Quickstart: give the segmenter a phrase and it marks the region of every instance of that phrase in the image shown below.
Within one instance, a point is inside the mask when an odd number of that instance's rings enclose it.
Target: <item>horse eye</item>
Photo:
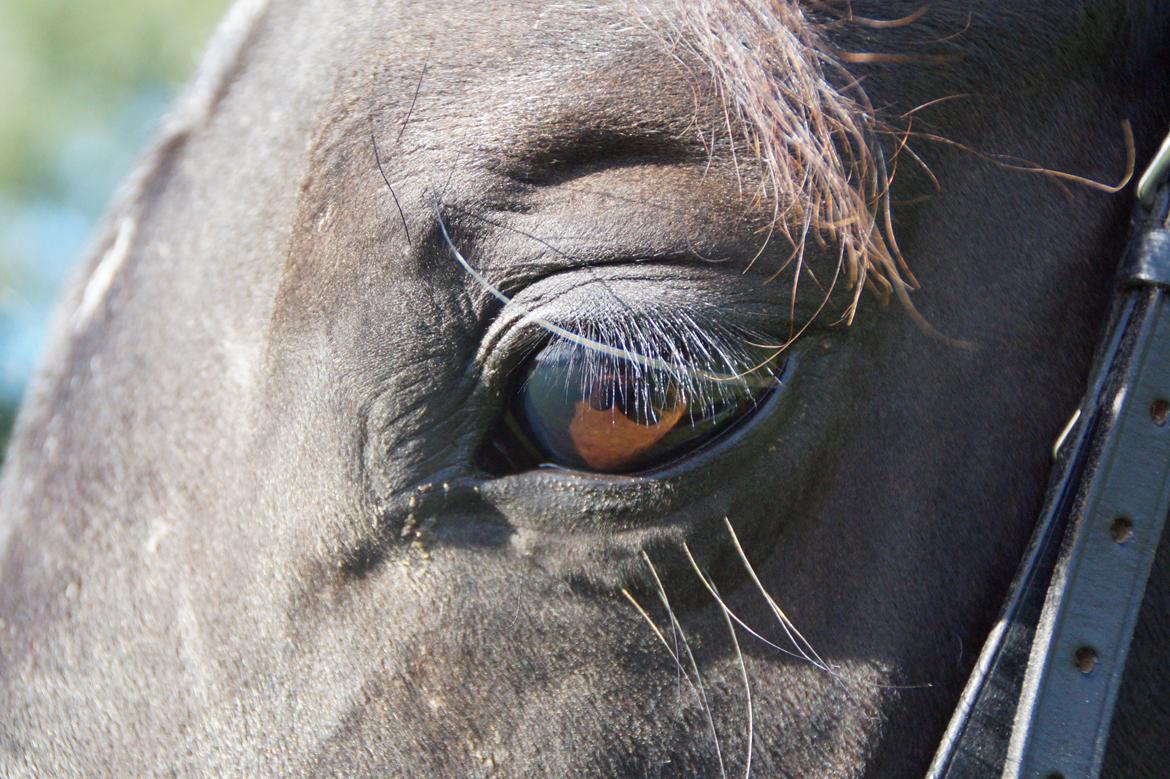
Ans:
[[[508,434],[520,440],[496,445],[500,452],[527,450],[531,463],[613,474],[644,471],[683,457],[737,424],[754,409],[773,383],[770,370],[766,376],[746,377],[678,367],[660,359],[636,360],[590,352],[578,346],[558,341],[547,345],[527,362],[522,379],[511,401],[507,423]],[[517,457],[507,457],[515,465]]]

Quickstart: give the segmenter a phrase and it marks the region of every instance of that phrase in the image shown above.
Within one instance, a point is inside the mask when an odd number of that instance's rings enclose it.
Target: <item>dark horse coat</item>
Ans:
[[[801,776],[912,776],[924,771],[1021,553],[1041,498],[1051,443],[1078,399],[1105,310],[1130,198],[1090,184],[1124,177],[1128,120],[1142,162],[1170,120],[1169,13],[1154,0],[764,2],[369,2],[240,0],[217,37],[203,69],[119,203],[61,306],[53,339],[23,407],[3,479],[0,584],[0,775],[720,776]],[[711,345],[740,352],[793,342],[765,368],[783,379],[734,430],[629,476],[539,463],[496,456],[533,354],[555,341],[599,364],[597,346],[658,353],[691,338],[671,359],[684,365]],[[1165,775],[1169,561],[1159,560],[1119,707],[1106,768],[1114,776]]]

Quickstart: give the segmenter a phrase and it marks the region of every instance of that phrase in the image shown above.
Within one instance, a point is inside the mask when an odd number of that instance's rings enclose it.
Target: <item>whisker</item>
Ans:
[[[671,656],[677,663],[678,657],[669,644],[654,620],[649,614],[626,588],[622,588],[621,592],[634,607],[643,618]]]
[[[721,778],[726,779],[725,765],[723,759],[721,746],[710,705],[704,687],[701,673],[684,631],[676,616],[657,571],[647,553],[643,551],[642,556],[650,570],[658,590],[660,599],[666,609],[672,624],[682,639],[684,649],[695,675],[695,680],[700,699],[714,743]]]
[[[753,753],[754,729],[754,712],[751,685],[744,658],[731,617],[730,611],[724,604],[712,583],[712,593],[721,607],[722,613],[735,649],[744,685],[747,709],[747,751],[745,761],[745,779],[750,779]],[[700,579],[704,577],[700,573]]]
[[[408,110],[400,128],[395,143],[400,142],[414,111],[421,89],[422,84],[428,69],[434,43],[432,38],[427,51],[419,78],[416,84]]]
[[[733,620],[752,636],[766,645],[775,650],[796,659],[808,661],[807,657],[780,646],[762,635],[746,623],[728,607],[719,595],[713,584],[700,569],[691,552],[688,545],[684,542],[683,549],[697,575],[704,586],[720,606],[729,616]]]
[[[680,686],[684,678],[688,684],[697,696],[698,692],[689,676],[685,671],[681,663],[678,651],[677,634],[674,634],[675,641],[673,649],[654,620],[649,614],[626,588],[622,588],[621,592],[634,607],[650,627],[676,665],[678,682]]]
[[[412,240],[404,211],[392,185],[384,169],[383,163],[380,154],[374,127],[373,117],[371,115],[370,120],[370,137],[377,168],[394,202],[404,230],[408,245],[412,245]]]
[[[444,207],[448,210],[461,214],[488,225],[509,231],[528,239],[548,249],[559,257],[572,259],[568,253],[552,244],[549,240],[534,234],[489,218],[472,210],[453,204],[445,203]]]
[[[744,551],[729,519],[725,517],[724,522],[733,542],[735,548],[744,566],[753,582],[781,624],[785,632],[803,655],[807,651],[811,656],[805,655],[805,659],[825,671],[833,673],[833,669],[820,656],[804,636],[795,626],[764,586],[760,580]]]
[[[852,697],[851,683],[830,664],[822,658],[781,609],[759,579],[753,567],[748,560],[729,519],[725,517],[724,520],[735,547],[749,575],[777,617],[785,631],[798,647],[802,644],[814,657],[802,656],[809,663],[828,674]],[[929,688],[934,686],[930,683],[904,685],[873,684],[868,686],[877,689],[908,690]],[[701,579],[707,584],[706,576],[702,573],[685,543],[684,550]],[[759,636],[740,620],[728,609],[728,616],[754,635]],[[727,608],[711,582],[711,593],[723,609]],[[801,640],[799,645],[793,634]]]

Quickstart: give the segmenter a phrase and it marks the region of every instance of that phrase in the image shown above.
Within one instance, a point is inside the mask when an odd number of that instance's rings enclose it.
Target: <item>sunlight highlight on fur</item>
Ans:
[[[804,254],[810,240],[819,247],[837,246],[852,296],[843,318],[851,322],[866,284],[905,301],[916,284],[884,227],[882,215],[888,197],[875,111],[813,22],[796,0],[685,1],[678,4],[673,17],[647,22],[650,27],[666,29],[667,42],[679,63],[688,70],[695,59],[708,69],[710,82],[723,103],[730,137],[730,152],[738,172],[737,140],[755,155],[760,183],[753,201],[772,204],[772,228],[789,242],[796,268],[793,285],[798,285],[806,268]],[[850,86],[838,89],[832,78]]]

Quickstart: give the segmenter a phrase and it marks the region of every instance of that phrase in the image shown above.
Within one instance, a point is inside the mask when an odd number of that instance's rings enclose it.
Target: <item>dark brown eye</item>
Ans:
[[[513,452],[522,447],[534,463],[607,473],[633,473],[657,467],[688,454],[727,430],[750,413],[776,382],[770,369],[745,376],[653,358],[626,358],[610,353],[598,353],[576,344],[554,340],[529,360],[509,409],[507,426]]]

